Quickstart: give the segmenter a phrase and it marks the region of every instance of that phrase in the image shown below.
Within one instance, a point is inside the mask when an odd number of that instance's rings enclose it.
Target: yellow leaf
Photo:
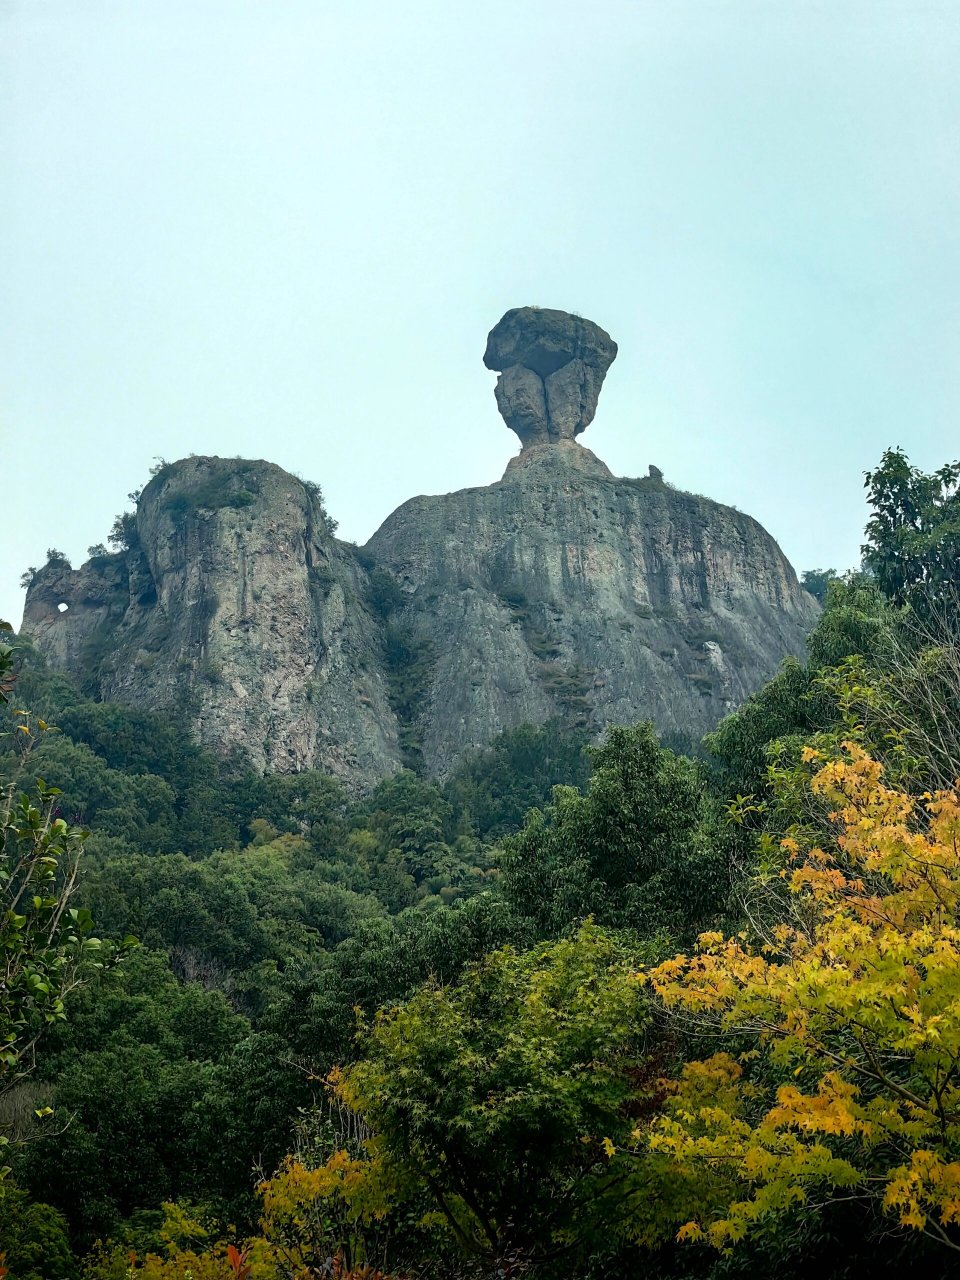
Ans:
[[[702,1229],[696,1222],[690,1221],[681,1226],[676,1237],[679,1242],[690,1241],[695,1241],[701,1239],[703,1235]]]

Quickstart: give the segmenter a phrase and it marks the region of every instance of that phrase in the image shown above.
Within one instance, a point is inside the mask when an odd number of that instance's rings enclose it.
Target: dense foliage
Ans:
[[[867,473],[866,482],[872,513],[866,529],[868,541],[863,549],[865,566],[874,574],[882,591],[897,603],[907,603],[924,620],[941,621],[945,609],[955,600],[960,574],[960,462],[950,462],[928,476],[911,465],[901,449],[886,451],[877,470]]]
[[[8,783],[0,929],[8,975],[0,988],[0,1129],[8,1138],[10,1173],[0,1183],[0,1262],[16,1280],[404,1278],[649,1276],[656,1279],[950,1275],[960,1248],[960,796],[960,614],[957,607],[957,463],[925,477],[895,450],[866,478],[872,507],[862,573],[808,572],[803,581],[824,605],[807,650],[715,729],[695,760],[665,748],[648,724],[611,729],[598,747],[558,723],[507,733],[439,784],[406,770],[359,797],[319,774],[258,777],[197,747],[177,719],[92,701],[21,642],[6,657],[1,768]]]

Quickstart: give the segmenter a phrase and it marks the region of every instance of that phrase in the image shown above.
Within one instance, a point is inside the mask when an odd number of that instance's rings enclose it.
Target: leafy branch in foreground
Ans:
[[[21,760],[21,770],[14,775],[0,798],[0,1098],[33,1069],[37,1044],[50,1025],[65,1019],[65,999],[89,974],[104,967],[104,952],[100,940],[92,936],[93,923],[89,910],[69,906],[77,883],[80,856],[88,831],[65,821],[56,809],[59,790],[38,779],[29,793],[17,790],[21,772],[36,736],[51,731],[43,720],[33,721],[26,712],[14,710],[11,732]],[[9,703],[14,677],[14,650],[5,644],[0,645],[0,703]],[[109,954],[115,963],[134,942],[130,939]],[[0,1150],[11,1145],[11,1135],[0,1127]],[[0,1170],[0,1181],[10,1170],[4,1165]],[[50,1114],[46,1107],[38,1115]]]
[[[725,1203],[685,1224],[680,1238],[706,1239],[723,1250],[747,1235],[762,1232],[795,1211],[854,1199],[898,1221],[901,1228],[925,1233],[950,1250],[960,1251],[960,797],[955,789],[926,794],[919,801],[882,783],[882,767],[856,744],[846,743],[842,758],[824,761],[809,747],[804,756],[819,767],[809,787],[830,804],[833,839],[806,850],[791,836],[782,843],[789,860],[783,875],[797,908],[791,923],[778,925],[764,945],[753,945],[745,935],[704,934],[693,957],[679,956],[649,972],[647,980],[668,1009],[721,1038],[722,1053],[686,1065],[679,1079],[669,1083],[668,1112],[635,1138],[684,1169],[726,1184]]]

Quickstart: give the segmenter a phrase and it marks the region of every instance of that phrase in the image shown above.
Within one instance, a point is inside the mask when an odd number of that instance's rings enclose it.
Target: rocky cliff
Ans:
[[[799,652],[817,610],[773,539],[750,516],[668,486],[655,468],[643,479],[619,479],[575,439],[591,421],[617,345],[596,324],[561,312],[522,308],[508,313],[490,335],[484,363],[499,371],[497,405],[523,446],[498,484],[442,496],[413,498],[391,515],[362,550],[336,540],[314,489],[269,463],[197,457],[167,466],[143,490],[127,550],[91,559],[78,571],[54,561],[38,572],[29,588],[23,627],[56,666],[72,671],[98,696],[186,711],[202,741],[222,751],[237,750],[260,770],[319,768],[353,783],[367,783],[407,763],[443,775],[466,749],[486,743],[502,729],[555,716],[594,728],[649,717],[668,737],[697,738],[774,672],[785,654]]]
[[[39,571],[28,592],[23,628],[54,664],[74,672],[95,695],[151,707],[180,708],[192,718],[200,741],[226,753],[236,749],[260,770],[296,771],[317,766],[347,780],[381,777],[398,766],[397,726],[380,666],[382,624],[365,603],[369,582],[351,550],[332,537],[318,496],[306,484],[268,462],[195,457],[168,466],[145,487],[138,504],[134,545],[122,554],[94,558],[75,572],[56,562]]]

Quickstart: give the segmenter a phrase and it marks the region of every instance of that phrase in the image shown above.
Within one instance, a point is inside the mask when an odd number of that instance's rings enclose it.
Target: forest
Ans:
[[[602,1280],[615,1276],[670,1280],[955,1274],[960,1248],[960,462],[927,474],[890,449],[866,479],[868,509],[862,565],[854,572],[810,571],[804,581],[824,605],[803,661],[793,659],[687,756],[665,747],[649,723],[618,727],[593,746],[588,731],[559,721],[506,733],[439,783],[405,770],[358,797],[319,773],[259,776],[197,747],[178,718],[92,700],[11,632],[1,648],[3,831],[0,882],[0,1275],[15,1280],[422,1280]]]

